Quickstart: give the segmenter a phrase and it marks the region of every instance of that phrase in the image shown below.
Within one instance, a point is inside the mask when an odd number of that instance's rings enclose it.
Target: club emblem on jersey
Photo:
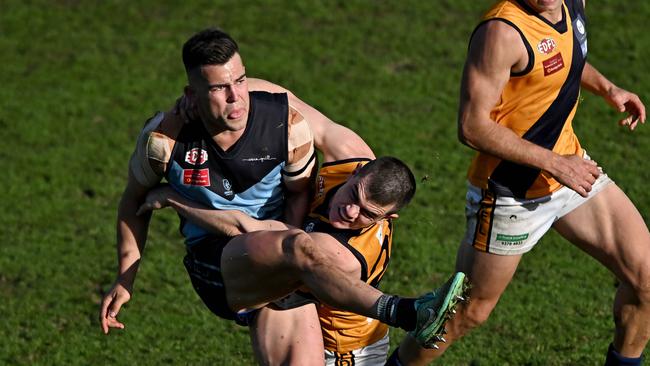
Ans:
[[[231,190],[232,186],[228,179],[223,179],[222,182],[224,190],[224,195],[229,196],[233,194],[233,191]]]
[[[183,169],[183,185],[202,186],[209,186],[210,182],[209,169]]]
[[[186,152],[185,158],[185,162],[186,162],[193,165],[201,165],[207,161],[208,160],[208,156],[207,151],[200,148],[194,148],[189,151]]]
[[[309,233],[314,231],[315,223],[313,222],[309,222],[305,227],[305,232]]]
[[[576,27],[576,29],[580,35],[583,35],[585,32],[585,28],[583,22],[578,18],[575,23]]]
[[[551,38],[545,38],[540,41],[537,46],[538,51],[543,54],[549,54],[553,52],[556,48],[556,44],[554,40]]]

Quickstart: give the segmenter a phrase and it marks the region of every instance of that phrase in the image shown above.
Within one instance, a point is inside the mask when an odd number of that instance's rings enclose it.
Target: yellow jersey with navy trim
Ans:
[[[318,174],[315,194],[308,217],[305,222],[305,232],[324,232],[334,237],[354,255],[361,265],[361,280],[377,288],[386,269],[390,258],[392,242],[392,224],[390,220],[384,219],[366,228],[354,230],[346,230],[333,228],[329,223],[328,214],[330,201],[335,193],[355,171],[359,167],[370,161],[369,159],[347,159],[323,164]],[[335,309],[323,304],[317,304],[325,348],[333,352],[344,353],[370,345],[383,338],[388,331],[388,326],[374,319],[348,312]]]
[[[518,31],[527,49],[528,63],[523,71],[512,74],[504,88],[499,102],[491,111],[491,119],[510,129],[524,139],[562,155],[582,154],[580,143],[572,128],[572,124],[579,98],[581,78],[587,55],[586,21],[582,0],[564,0],[562,6],[562,20],[554,25],[538,14],[523,0],[505,0],[497,3],[487,12],[482,23],[477,28],[488,21],[502,21]],[[560,188],[561,184],[545,171],[503,160],[489,154],[477,152],[467,173],[470,183],[483,189],[489,189],[500,195],[525,198],[535,198],[547,195]]]

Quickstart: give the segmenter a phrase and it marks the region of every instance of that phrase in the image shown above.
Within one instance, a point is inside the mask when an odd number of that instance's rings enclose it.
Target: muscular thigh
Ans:
[[[299,276],[289,263],[292,254],[286,252],[292,241],[295,237],[296,231],[261,231],[236,236],[224,247],[221,259],[221,265],[227,300],[230,308],[236,311],[243,308],[260,306],[289,294],[299,286]]]
[[[610,184],[588,201],[561,218],[554,224],[554,228],[565,238],[602,263],[622,280],[635,284],[639,277],[650,271],[650,235],[642,217],[628,197],[614,184]]]

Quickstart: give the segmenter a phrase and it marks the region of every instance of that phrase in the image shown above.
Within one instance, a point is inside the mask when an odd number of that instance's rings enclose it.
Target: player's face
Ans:
[[[229,61],[221,65],[205,65],[190,74],[190,85],[197,108],[199,116],[211,132],[232,131],[237,131],[245,129],[249,111],[249,99],[248,88],[244,65],[239,54],[235,54]]]
[[[329,209],[329,220],[331,225],[338,229],[359,229],[370,225],[377,221],[387,217],[397,217],[397,215],[387,213],[391,210],[394,205],[382,206],[371,201],[366,198],[364,180],[353,176],[337,191],[331,201]]]

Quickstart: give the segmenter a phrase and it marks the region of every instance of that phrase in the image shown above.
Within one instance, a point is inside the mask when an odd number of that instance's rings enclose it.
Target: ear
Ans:
[[[396,213],[392,213],[392,214],[387,215],[386,218],[389,219],[396,219],[400,216]]]

